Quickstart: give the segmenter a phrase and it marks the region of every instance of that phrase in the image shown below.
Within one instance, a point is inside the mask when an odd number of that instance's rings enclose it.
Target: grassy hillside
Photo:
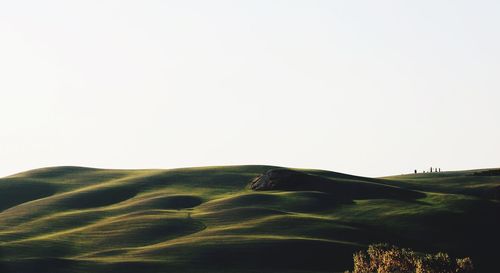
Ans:
[[[0,272],[121,272],[331,272],[340,272],[352,266],[352,253],[371,243],[386,242],[427,252],[446,251],[452,255],[472,257],[479,272],[494,272],[498,267],[500,239],[500,206],[499,202],[500,174],[496,172],[472,171],[433,173],[398,176],[375,179],[318,170],[299,170],[332,186],[328,191],[311,189],[288,191],[252,191],[247,186],[253,178],[274,167],[268,166],[232,166],[165,170],[108,170],[74,167],[59,167],[34,170],[0,179]]]

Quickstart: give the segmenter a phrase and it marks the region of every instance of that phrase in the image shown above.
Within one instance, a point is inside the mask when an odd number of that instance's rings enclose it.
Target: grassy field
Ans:
[[[253,191],[248,188],[250,180],[275,166],[231,166],[164,170],[109,170],[74,167],[58,167],[33,170],[0,179],[0,272],[65,272],[107,272],[242,272],[268,273],[285,272],[341,272],[352,267],[352,253],[372,243],[385,242],[426,252],[444,251],[455,256],[471,256],[479,272],[500,272],[500,205],[499,200],[500,174],[483,170],[404,175],[373,179],[319,170],[299,170],[336,185],[333,191],[312,190],[294,191]]]

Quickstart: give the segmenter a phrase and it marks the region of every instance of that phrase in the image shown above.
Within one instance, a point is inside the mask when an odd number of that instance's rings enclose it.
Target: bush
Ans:
[[[353,254],[354,268],[353,273],[469,273],[473,272],[473,267],[472,260],[468,257],[461,259],[452,260],[447,253],[427,254],[423,254],[415,252],[410,249],[401,248],[394,246],[390,246],[386,244],[370,245],[366,251],[360,251]]]

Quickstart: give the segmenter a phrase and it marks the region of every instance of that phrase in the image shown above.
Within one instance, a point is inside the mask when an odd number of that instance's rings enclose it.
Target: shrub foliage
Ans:
[[[352,273],[473,273],[473,267],[472,260],[468,257],[460,259],[451,259],[448,254],[444,253],[430,254],[423,254],[415,252],[410,249],[396,247],[385,244],[370,245],[366,251],[360,251],[353,254],[354,266]]]

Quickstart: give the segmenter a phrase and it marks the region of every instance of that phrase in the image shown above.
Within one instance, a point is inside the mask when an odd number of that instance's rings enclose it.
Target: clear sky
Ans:
[[[0,176],[38,167],[62,165],[74,165],[109,168],[168,168],[194,166],[240,164],[263,164],[324,169],[370,176],[378,176],[405,173],[434,166],[449,170],[500,166],[500,1],[351,1],[185,1],[89,1],[40,1],[4,0],[0,5]]]

